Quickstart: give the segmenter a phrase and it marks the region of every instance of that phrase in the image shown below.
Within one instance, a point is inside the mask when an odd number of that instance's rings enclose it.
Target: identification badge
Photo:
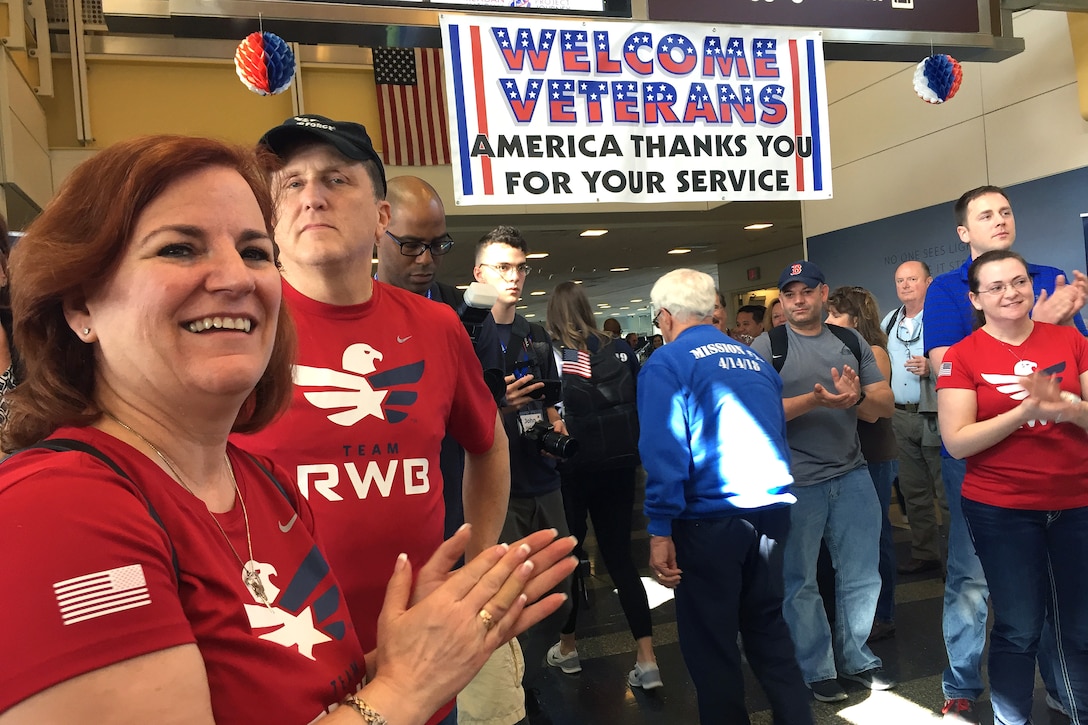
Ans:
[[[543,422],[543,415],[542,411],[537,410],[535,411],[523,411],[519,412],[519,426],[522,433],[532,428],[539,422]]]

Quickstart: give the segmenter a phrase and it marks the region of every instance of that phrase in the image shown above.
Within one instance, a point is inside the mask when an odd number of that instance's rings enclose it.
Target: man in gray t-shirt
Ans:
[[[753,349],[780,369],[797,504],[791,508],[791,530],[784,549],[785,613],[804,678],[816,699],[830,703],[848,697],[836,678],[850,679],[872,690],[887,690],[895,685],[867,645],[879,592],[878,545],[881,522],[880,504],[862,454],[856,430],[858,417],[868,421],[891,416],[895,404],[889,385],[877,367],[871,348],[855,331],[842,328],[834,331],[824,323],[828,290],[822,271],[813,262],[801,261],[788,266],[779,277],[779,291],[787,324],[753,341]],[[826,539],[836,573],[838,636],[834,642],[817,586],[816,569],[821,539]]]

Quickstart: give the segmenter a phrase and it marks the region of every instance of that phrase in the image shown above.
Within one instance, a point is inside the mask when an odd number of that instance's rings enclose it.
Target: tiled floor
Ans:
[[[582,673],[572,676],[542,665],[542,653],[552,642],[533,640],[525,642],[526,656],[537,660],[527,664],[526,686],[540,708],[530,708],[531,725],[634,724],[674,725],[698,722],[695,693],[679,650],[673,601],[666,601],[653,610],[655,648],[665,686],[648,694],[628,686],[625,679],[634,662],[634,646],[610,580],[598,557],[592,533],[586,543],[592,569],[588,582],[588,604],[581,610],[578,631]],[[943,584],[938,571],[901,578],[897,588],[896,637],[873,644],[873,651],[883,659],[884,667],[901,681],[898,687],[889,692],[872,693],[846,682],[849,700],[834,705],[812,702],[817,724],[896,725],[939,721],[942,702],[941,674],[946,663],[941,632],[941,616]],[[771,725],[769,707],[755,679],[748,672],[747,685],[749,708],[753,725]],[[636,563],[647,574],[648,540],[639,502],[634,513],[637,530],[632,544]],[[1037,683],[1034,720],[1037,725],[1064,725],[1070,720],[1046,709],[1042,685]],[[909,532],[900,526],[896,531],[897,552],[901,561],[909,557]],[[987,701],[979,704],[983,723],[993,722]],[[659,587],[650,582],[651,599]]]

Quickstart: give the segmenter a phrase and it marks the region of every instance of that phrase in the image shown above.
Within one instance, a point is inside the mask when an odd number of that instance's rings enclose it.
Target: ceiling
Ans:
[[[622,213],[572,214],[450,215],[447,219],[449,233],[458,242],[442,262],[440,277],[451,285],[470,282],[476,241],[495,227],[505,224],[519,228],[533,252],[549,252],[548,258],[529,260],[533,270],[526,281],[522,312],[542,319],[548,296],[531,296],[534,291],[550,292],[559,282],[581,280],[592,303],[613,306],[602,317],[613,314],[622,318],[648,303],[650,288],[659,276],[678,267],[693,267],[717,276],[717,265],[780,249],[802,245],[800,202],[774,202],[733,202],[702,212],[678,212],[643,210]],[[742,227],[755,222],[768,222],[775,225],[766,230],[746,231]],[[610,230],[605,236],[587,238],[578,235],[589,228]],[[668,250],[679,247],[693,250],[689,254],[669,255]],[[611,272],[615,267],[630,267],[627,272]],[[630,302],[634,299],[646,300],[641,304]]]

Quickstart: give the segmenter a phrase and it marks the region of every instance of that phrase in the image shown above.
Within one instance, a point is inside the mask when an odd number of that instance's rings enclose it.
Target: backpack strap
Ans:
[[[777,372],[781,372],[788,353],[788,335],[785,324],[772,328],[768,334],[770,339],[771,346],[772,364]],[[860,365],[862,358],[861,346],[857,336],[851,331],[838,325],[827,324],[828,329],[848,347]]]
[[[772,327],[768,334],[770,339],[771,347],[772,364],[776,371],[780,373],[784,365],[788,351],[788,336],[785,324],[776,327]]]
[[[833,334],[837,337],[847,346],[854,356],[860,366],[862,358],[861,346],[857,335],[852,331],[837,325],[831,324],[827,324],[827,326]]]
[[[151,503],[127,473],[112,459],[96,447],[79,440],[63,439],[48,439],[23,449],[15,453],[29,450],[42,449],[57,452],[64,452],[71,451],[84,453],[97,459],[123,478],[133,483],[134,487],[147,509],[150,516],[162,529],[170,546],[171,558],[176,580],[180,583],[180,568],[177,553],[164,523]]]

